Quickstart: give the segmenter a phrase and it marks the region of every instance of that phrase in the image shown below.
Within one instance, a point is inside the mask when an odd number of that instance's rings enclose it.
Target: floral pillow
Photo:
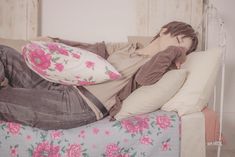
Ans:
[[[57,83],[69,85],[74,85],[78,86],[85,85],[90,85],[104,82],[109,80],[113,80],[117,79],[121,77],[120,73],[107,61],[101,57],[89,51],[83,49],[72,47],[66,45],[61,43],[47,42],[38,42],[34,41],[25,45],[22,50],[22,53],[26,63],[29,67],[31,69],[46,80]]]

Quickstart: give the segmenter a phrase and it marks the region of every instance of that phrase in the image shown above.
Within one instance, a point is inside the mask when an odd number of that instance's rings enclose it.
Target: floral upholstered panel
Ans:
[[[80,157],[179,157],[179,118],[176,113],[172,112],[157,111],[145,115],[137,116],[122,120],[123,121],[114,121],[110,122],[108,118],[92,123],[88,125],[66,130],[50,130],[46,131],[15,123],[0,121],[0,157]]]

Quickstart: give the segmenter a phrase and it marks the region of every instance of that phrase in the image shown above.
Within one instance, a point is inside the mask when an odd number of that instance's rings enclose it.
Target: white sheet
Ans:
[[[204,157],[206,156],[205,137],[205,123],[204,116],[202,112],[197,112],[199,113],[195,113],[187,115],[181,117],[181,157]]]

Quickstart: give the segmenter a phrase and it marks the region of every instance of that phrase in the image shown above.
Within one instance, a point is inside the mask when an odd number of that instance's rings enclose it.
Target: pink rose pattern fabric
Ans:
[[[108,118],[96,122],[88,125],[66,130],[52,130],[46,131],[30,127],[15,123],[0,121],[0,156],[9,157],[152,157],[160,156],[163,157],[179,157],[179,121],[179,117],[173,112],[158,111],[151,113],[128,118],[121,121],[114,121],[110,122]],[[51,47],[52,50],[55,47]]]
[[[47,80],[52,82],[64,84],[69,85],[74,85],[78,86],[82,85],[90,85],[104,82],[110,80],[115,80],[121,77],[120,73],[107,61],[95,54],[86,50],[78,48],[68,46],[64,44],[58,43],[48,42],[50,43],[42,42],[33,42],[26,45],[22,48],[22,53],[26,63],[30,68],[42,77]]]

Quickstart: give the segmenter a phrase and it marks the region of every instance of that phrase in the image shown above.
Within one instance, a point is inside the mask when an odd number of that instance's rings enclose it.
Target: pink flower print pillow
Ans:
[[[120,73],[107,61],[101,57],[89,51],[79,48],[71,47],[61,43],[47,42],[38,42],[34,41],[25,45],[22,49],[22,53],[25,61],[29,68],[45,79],[52,82],[64,84],[69,85],[74,85],[78,86],[85,85],[90,85],[104,82],[110,80],[115,80],[121,77]]]

